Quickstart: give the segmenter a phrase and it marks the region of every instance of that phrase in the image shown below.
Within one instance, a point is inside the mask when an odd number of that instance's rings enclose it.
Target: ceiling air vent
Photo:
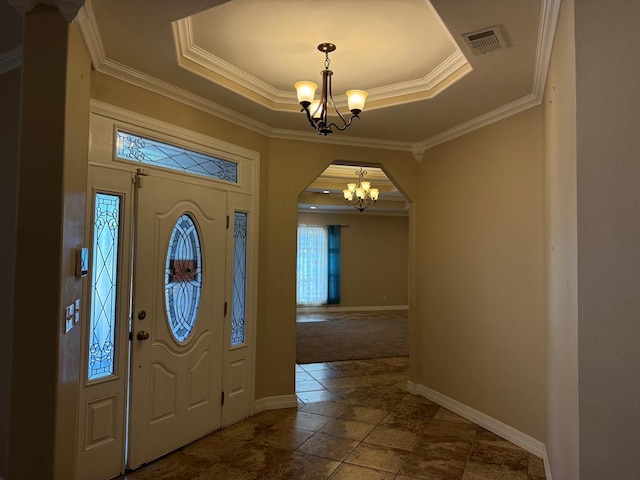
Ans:
[[[508,48],[500,26],[494,26],[473,32],[462,34],[466,44],[474,55],[479,55],[487,53],[497,49],[501,49]]]

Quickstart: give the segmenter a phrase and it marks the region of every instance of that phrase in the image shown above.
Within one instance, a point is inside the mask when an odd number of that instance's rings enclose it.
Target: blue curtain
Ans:
[[[327,225],[328,237],[328,289],[327,304],[340,304],[340,241],[341,237],[340,233],[341,229],[340,225]]]

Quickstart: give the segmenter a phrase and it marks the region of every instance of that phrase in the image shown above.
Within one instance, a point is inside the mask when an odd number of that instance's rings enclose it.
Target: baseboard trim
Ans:
[[[297,407],[298,403],[297,395],[293,394],[291,395],[286,395],[266,397],[256,400],[254,406],[254,412],[255,414],[259,413],[263,411],[279,409],[286,408],[292,408]]]
[[[469,420],[503,438],[517,445],[540,458],[544,458],[545,452],[544,444],[530,436],[483,413],[478,411],[424,385],[414,383],[409,381],[407,385],[409,392],[420,395],[449,410]],[[547,462],[545,462],[545,471],[547,468]],[[546,480],[550,480],[549,476]]]
[[[546,480],[552,480],[552,476],[551,471],[550,464],[546,447],[544,444],[543,449],[543,459],[545,470]]]
[[[384,305],[382,306],[324,306],[298,307],[296,312],[303,313],[337,312],[373,311],[409,310],[409,305]]]

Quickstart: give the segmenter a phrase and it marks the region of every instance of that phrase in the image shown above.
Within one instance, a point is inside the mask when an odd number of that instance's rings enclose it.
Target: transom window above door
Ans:
[[[115,157],[121,160],[131,161],[182,172],[234,183],[238,183],[238,163],[222,159],[199,152],[138,135],[125,131],[116,129],[116,148]]]

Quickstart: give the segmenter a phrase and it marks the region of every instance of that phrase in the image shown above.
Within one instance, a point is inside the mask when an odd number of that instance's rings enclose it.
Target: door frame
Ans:
[[[92,100],[90,107],[90,148],[88,160],[89,167],[103,167],[115,171],[128,171],[134,179],[136,169],[142,167],[151,171],[167,172],[166,169],[116,158],[116,133],[119,129],[237,163],[238,167],[237,184],[180,172],[171,172],[175,175],[187,175],[192,182],[227,191],[227,214],[233,220],[234,210],[248,212],[246,289],[245,310],[245,354],[243,368],[244,393],[235,399],[244,404],[240,415],[225,416],[224,405],[222,412],[224,426],[255,414],[255,377],[257,302],[257,266],[259,213],[258,209],[260,153],[209,136],[117,107],[100,101]],[[223,389],[228,385],[231,374],[228,365],[232,360],[237,361],[237,347],[232,347],[226,336],[231,315],[224,317],[223,378]],[[88,334],[90,285],[87,281],[84,286],[84,304],[82,328],[83,348]],[[232,274],[227,260],[224,299],[232,306],[232,294],[228,287],[232,282]],[[127,380],[126,393],[129,397],[131,376],[128,370],[131,359],[131,340],[119,348],[126,349]],[[78,416],[85,416],[84,394],[79,395]],[[77,462],[82,451],[82,434],[78,430]],[[121,319],[120,324],[129,331],[131,321],[129,317]],[[123,248],[132,249],[132,238],[123,241]],[[119,280],[127,283],[127,291],[131,291],[131,276]],[[129,429],[125,427],[123,445],[128,444]],[[86,378],[86,360],[80,373],[82,379]],[[90,245],[92,241],[89,227],[85,244]],[[122,466],[126,464],[127,452],[123,449]],[[130,408],[126,407],[125,420],[127,426]],[[93,185],[87,185],[87,191],[91,194]],[[87,382],[83,381],[80,386],[83,391]],[[126,199],[131,204],[133,196]]]

